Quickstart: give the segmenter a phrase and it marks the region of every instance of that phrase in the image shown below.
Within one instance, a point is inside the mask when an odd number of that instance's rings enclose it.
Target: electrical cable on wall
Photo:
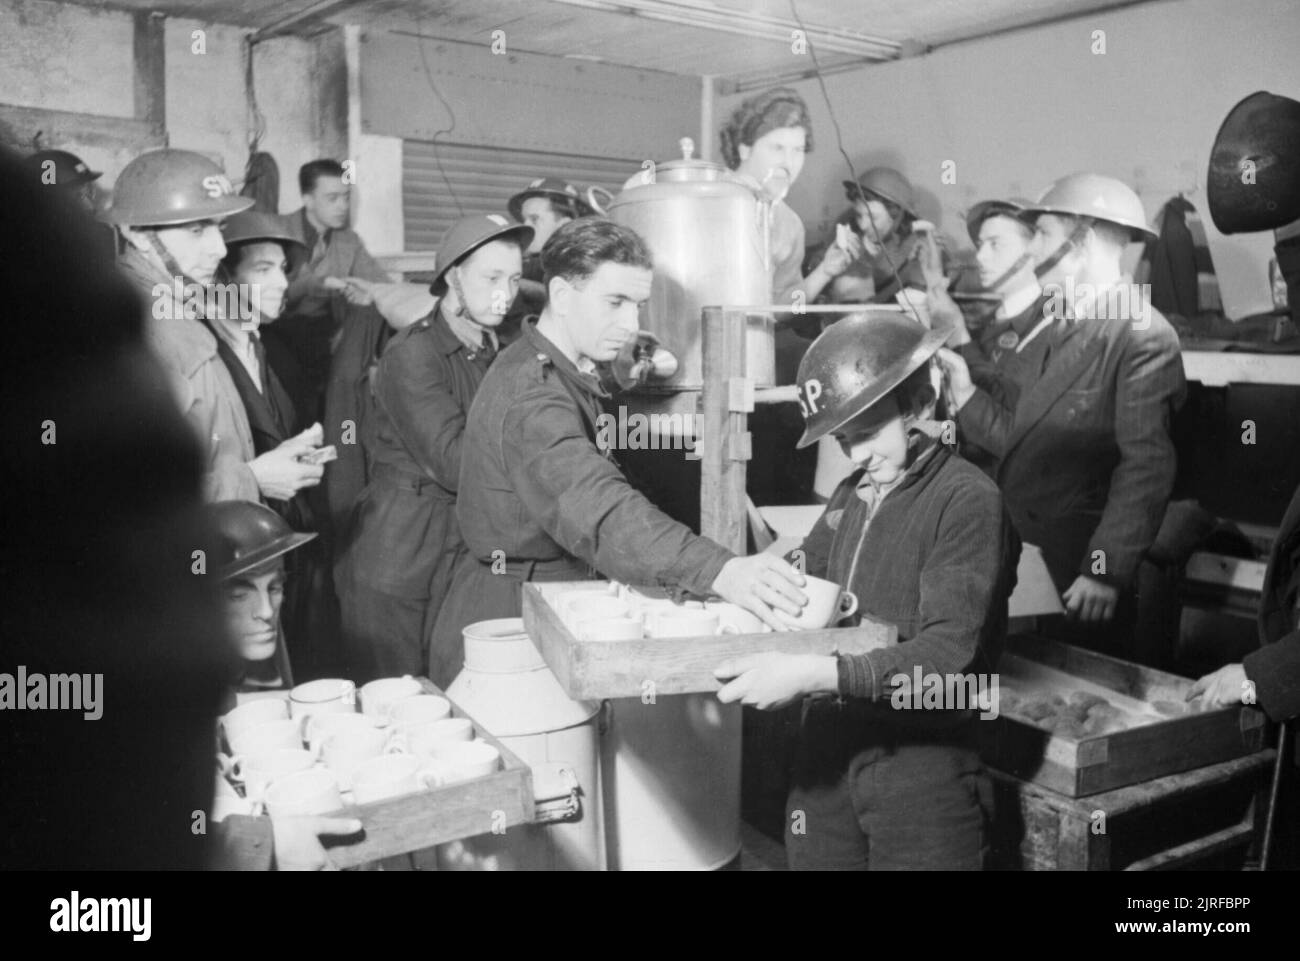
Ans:
[[[849,179],[856,184],[858,179],[855,168],[844,146],[841,128],[824,80],[812,40],[808,38],[807,47],[813,62],[814,73],[825,103],[835,132],[838,149],[843,158],[849,172]],[[867,222],[877,246],[888,265],[891,274],[900,291],[905,289],[898,266],[889,255],[873,221],[868,217]],[[806,38],[809,32],[798,11],[795,0],[788,0],[792,16]],[[909,300],[906,306],[918,323],[923,323],[917,310]]]
[[[415,15],[416,24],[417,44],[424,73],[431,90],[444,107],[451,121],[450,127],[434,131],[430,141],[433,146],[433,154],[439,173],[456,208],[459,216],[464,216],[464,211],[445,171],[438,149],[438,137],[443,134],[450,134],[455,130],[457,122],[454,111],[437,87],[427,60],[424,48],[423,15],[417,11]]]

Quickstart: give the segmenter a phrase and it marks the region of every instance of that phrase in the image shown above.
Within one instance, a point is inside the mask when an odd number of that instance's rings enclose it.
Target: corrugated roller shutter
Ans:
[[[403,142],[403,206],[405,251],[434,251],[449,225],[461,216],[479,213],[507,213],[507,200],[536,178],[547,176],[561,177],[583,190],[594,184],[616,193],[623,183],[642,168],[640,160],[575,156],[477,146],[408,140]]]

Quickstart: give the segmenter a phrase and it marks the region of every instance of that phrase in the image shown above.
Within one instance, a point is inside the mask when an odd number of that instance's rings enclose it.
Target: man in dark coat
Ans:
[[[1120,273],[1120,257],[1128,240],[1148,233],[1140,200],[1127,186],[1110,178],[1082,173],[1057,181],[1027,213],[1036,217],[1035,258],[1039,263],[1060,257],[1042,279],[1049,301],[1044,308],[1054,319],[1042,376],[1021,392],[1012,406],[973,384],[966,361],[949,350],[940,354],[950,376],[960,431],[998,459],[995,476],[1022,540],[1039,546],[1071,619],[1083,625],[1066,631],[1070,640],[1113,649],[1126,627],[1113,623],[1119,610],[1131,615],[1131,594],[1140,561],[1155,539],[1173,486],[1176,463],[1169,425],[1187,390],[1176,333]]]
[[[252,433],[255,453],[259,455],[287,444],[301,447],[301,457],[313,458],[312,447],[321,443],[323,434],[319,423],[304,427],[276,369],[269,364],[260,334],[281,316],[290,273],[305,259],[305,246],[273,216],[251,210],[235,214],[222,225],[228,252],[220,272],[232,295],[226,299],[239,305],[238,313],[205,320],[217,340],[218,355],[226,367],[243,404]],[[319,539],[288,557],[289,572],[282,621],[295,672],[301,681],[337,673],[337,608],[326,541]],[[266,501],[295,531],[315,533],[320,529],[317,514],[308,498],[310,489],[267,492]]]
[[[595,570],[608,577],[703,595],[715,593],[754,612],[779,629],[772,607],[796,615],[803,600],[798,573],[770,554],[741,558],[662,513],[628,483],[610,452],[596,443],[601,399],[608,396],[593,373],[596,363],[611,361],[637,329],[637,306],[648,298],[652,276],[650,253],[635,232],[607,221],[585,218],[560,227],[542,254],[547,267],[548,306],[537,323],[526,322],[520,339],[503,353],[476,398],[464,434],[457,515],[470,553],[458,571],[434,632],[434,647],[445,652],[460,652],[462,629],[477,620],[520,616],[522,582],[590,579]]]
[[[430,314],[391,338],[372,377],[373,431],[367,441],[371,478],[355,504],[338,567],[345,650],[353,678],[363,682],[379,676],[426,673],[442,687],[450,683],[460,666],[436,646],[426,654],[425,646],[451,582],[453,569],[464,548],[455,514],[466,413],[497,350],[495,333],[516,294],[522,269],[522,252],[532,237],[532,228],[511,223],[502,215],[465,217],[450,228],[440,248],[433,292],[440,298]]]

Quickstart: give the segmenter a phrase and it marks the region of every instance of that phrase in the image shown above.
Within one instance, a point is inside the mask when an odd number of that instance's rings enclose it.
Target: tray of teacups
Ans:
[[[721,688],[713,672],[725,660],[745,654],[769,652],[804,654],[861,653],[897,642],[895,626],[862,616],[860,626],[840,628],[827,626],[855,613],[857,599],[832,582],[806,576],[807,605],[798,618],[783,618],[789,629],[776,632],[744,608],[719,600],[676,602],[661,589],[600,581],[524,583],[522,600],[524,627],[568,695],[578,700],[710,692]]]
[[[338,867],[350,867],[519,824],[533,818],[532,770],[476,723],[426,678],[383,678],[359,687],[343,679],[322,679],[299,685],[279,698],[261,698],[243,703],[221,718],[218,763],[219,780],[216,806],[224,814],[235,812],[279,816],[340,814],[361,819],[364,831],[330,847],[330,859]]]

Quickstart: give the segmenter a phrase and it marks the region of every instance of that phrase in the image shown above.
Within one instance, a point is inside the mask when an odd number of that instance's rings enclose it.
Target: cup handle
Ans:
[[[312,718],[316,715],[310,714],[306,714],[301,716],[297,719],[298,723],[299,740],[305,742],[309,742],[313,740],[312,735]]]
[[[218,762],[222,774],[234,782],[243,782],[243,772],[244,758],[241,754],[232,756],[223,754],[217,754]]]
[[[850,591],[846,590],[841,593],[839,604],[839,620],[852,616],[858,610],[858,600],[855,594]]]
[[[262,798],[260,798],[251,802],[250,811],[251,816],[259,817],[267,814],[265,802]]]
[[[431,763],[418,771],[416,777],[424,790],[441,787],[443,783],[443,775],[434,764]]]

